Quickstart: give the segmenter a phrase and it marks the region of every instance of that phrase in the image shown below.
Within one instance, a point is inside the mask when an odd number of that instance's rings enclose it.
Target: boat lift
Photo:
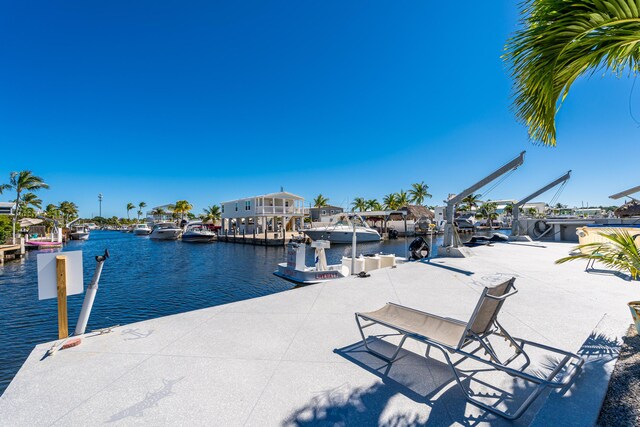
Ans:
[[[531,240],[526,236],[521,236],[520,233],[521,229],[519,221],[519,217],[520,209],[523,205],[554,187],[567,182],[570,179],[571,169],[567,173],[550,183],[522,199],[513,205],[512,216],[513,214],[512,227],[512,233],[509,240]]]
[[[445,226],[443,246],[439,252],[439,255],[458,257],[462,257],[466,256],[464,249],[459,242],[454,239],[454,230],[455,206],[460,203],[463,199],[506,173],[516,169],[523,164],[526,151],[522,151],[518,156],[492,173],[455,196],[446,202],[445,215],[446,222]]]
[[[635,201],[640,201],[630,195],[640,191],[640,186],[637,186],[621,192],[620,192],[610,196],[608,197],[614,200],[617,200],[623,197],[628,197]]]

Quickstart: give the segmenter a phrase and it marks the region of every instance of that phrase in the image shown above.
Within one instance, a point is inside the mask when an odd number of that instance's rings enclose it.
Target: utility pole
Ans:
[[[101,193],[100,192],[98,196],[99,206],[99,216],[102,217],[102,212],[101,208],[103,199],[103,194]]]

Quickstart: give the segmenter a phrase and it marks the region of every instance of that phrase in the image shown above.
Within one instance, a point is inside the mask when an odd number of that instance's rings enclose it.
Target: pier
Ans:
[[[24,239],[20,239],[20,244],[14,245],[0,245],[0,265],[4,264],[5,259],[11,259],[20,258],[24,256],[25,252],[25,248]]]
[[[114,328],[112,332],[86,334],[81,345],[44,357],[52,343],[37,345],[0,399],[0,419],[8,425],[82,425],[103,423],[160,425],[175,424],[273,425],[323,424],[378,425],[416,424],[443,425],[454,424],[544,426],[562,420],[563,425],[591,425],[595,424],[621,341],[632,321],[626,303],[637,298],[638,285],[607,273],[589,274],[580,263],[554,265],[554,260],[566,255],[574,245],[554,242],[542,244],[505,243],[475,248],[471,258],[441,258],[373,271],[370,278],[349,278]],[[354,312],[374,310],[391,301],[436,314],[461,319],[470,317],[486,276],[498,273],[515,277],[518,291],[505,305],[499,317],[502,324],[515,335],[579,353],[587,360],[584,370],[567,393],[544,392],[517,422],[508,422],[467,403],[439,353],[426,360],[424,345],[408,340],[402,358],[390,366],[364,351],[354,320]],[[521,383],[490,373],[482,373],[489,386],[467,377],[472,390],[495,397],[494,404],[509,407],[509,397],[517,399],[523,391]],[[546,361],[540,355],[531,362],[538,365]],[[378,350],[390,350],[380,342]]]
[[[253,233],[249,234],[243,233],[219,234],[217,238],[217,242],[225,242],[256,245],[261,246],[283,246],[292,240],[295,241],[303,242],[307,240],[306,236],[303,233],[291,232],[282,233],[284,232],[270,232],[262,235]]]

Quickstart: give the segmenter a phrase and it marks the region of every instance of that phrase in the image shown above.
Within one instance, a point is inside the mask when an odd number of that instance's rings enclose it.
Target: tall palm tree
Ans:
[[[313,200],[313,206],[316,208],[320,208],[328,205],[329,199],[325,197],[321,194],[320,194],[315,198]]]
[[[396,196],[398,205],[398,209],[406,206],[409,205],[410,201],[409,196],[407,192],[401,189],[397,194]]]
[[[173,210],[176,214],[180,214],[180,218],[182,222],[184,219],[185,214],[186,214],[193,209],[193,207],[188,201],[184,200],[180,200],[175,203]]]
[[[383,205],[385,209],[390,210],[394,210],[398,209],[398,202],[396,193],[390,193],[392,194],[385,195],[383,198]]]
[[[352,211],[355,211],[356,209],[361,212],[366,210],[367,206],[366,201],[364,198],[360,197],[355,197],[352,203]]]
[[[159,217],[160,220],[164,214],[165,216],[166,212],[163,208],[159,207],[157,208],[156,208],[151,211],[151,215],[155,218],[155,217]]]
[[[70,222],[68,221],[78,215],[78,208],[76,204],[68,201],[64,201],[59,204],[58,208],[61,213],[63,217],[65,226]]]
[[[137,218],[137,222],[139,222],[139,219],[140,217],[143,213],[142,209],[148,205],[144,202],[140,202],[138,205],[138,209],[139,207],[137,214],[138,214]]]
[[[128,203],[126,207],[127,213],[127,219],[130,219],[129,213],[131,209],[132,210],[135,209],[135,206],[132,202]]]
[[[635,76],[640,70],[640,4],[635,0],[524,0],[521,11],[523,28],[507,41],[504,59],[510,63],[515,95],[513,105],[517,118],[528,127],[529,136],[533,141],[552,146],[556,145],[555,115],[574,81],[582,75],[590,75],[604,67],[619,76],[628,71]]]
[[[366,200],[366,210],[371,210],[375,211],[382,210],[382,206],[381,205],[377,200],[378,199],[368,199],[370,200]]]
[[[203,211],[204,212],[201,216],[202,221],[205,222],[211,221],[213,223],[221,218],[221,211],[219,205],[213,205],[206,208],[204,208]]]
[[[470,194],[470,195],[464,198],[463,198],[461,202],[467,206],[468,210],[470,210],[475,207],[476,208],[477,208],[479,203],[480,203],[480,199],[481,195],[479,194]]]
[[[36,194],[30,192],[24,194],[21,199],[20,206],[20,210],[24,212],[22,212],[22,216],[27,216],[26,212],[23,211],[29,208],[36,208],[40,209],[42,205],[42,200],[38,198]],[[35,210],[33,212],[29,212],[29,216],[34,216]]]
[[[25,170],[23,171],[10,173],[10,183],[4,186],[5,189],[12,189],[16,192],[15,205],[12,227],[13,236],[12,240],[14,245],[16,240],[16,225],[20,208],[20,197],[22,192],[27,191],[33,192],[42,189],[48,189],[49,185],[44,182],[43,178],[35,175],[29,170]]]
[[[412,184],[412,188],[408,191],[410,198],[411,202],[419,205],[423,204],[425,198],[431,198],[432,196],[428,191],[429,187],[423,181],[420,183],[416,183]]]
[[[498,218],[498,215],[496,211],[498,205],[494,202],[484,202],[478,211],[479,216],[484,217],[487,221],[487,226],[492,227],[492,221]]]
[[[58,217],[60,213],[59,207],[53,204],[48,204],[45,208],[44,215],[48,218],[54,219]]]

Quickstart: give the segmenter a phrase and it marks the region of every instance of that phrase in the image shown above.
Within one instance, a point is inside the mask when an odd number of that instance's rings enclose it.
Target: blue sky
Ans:
[[[98,212],[97,193],[104,193],[103,216],[124,216],[126,203],[145,201],[150,207],[187,198],[199,211],[208,204],[285,189],[310,199],[322,192],[334,204],[345,205],[355,197],[378,198],[424,180],[434,196],[430,204],[438,204],[450,193],[456,193],[526,149],[526,163],[486,197],[491,198],[521,198],[572,168],[573,176],[559,200],[570,205],[609,204],[608,195],[639,184],[634,161],[640,157],[640,128],[629,111],[640,119],[640,86],[632,93],[632,78],[596,75],[576,82],[558,117],[558,148],[533,146],[510,110],[511,80],[500,57],[505,41],[518,25],[517,2],[386,2],[356,1],[130,2],[42,1],[38,2],[3,2],[0,20],[0,182],[6,182],[10,171],[28,169],[45,178],[52,188],[39,194],[45,203],[74,200],[85,217]],[[551,200],[553,191],[539,199]]]

